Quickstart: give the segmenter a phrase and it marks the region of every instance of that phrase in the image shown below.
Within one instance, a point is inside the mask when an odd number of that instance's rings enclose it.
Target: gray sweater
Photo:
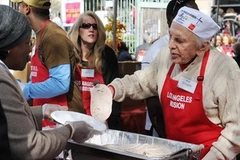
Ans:
[[[0,99],[2,103],[3,109],[6,116],[8,127],[8,133],[11,151],[13,159],[24,160],[35,160],[39,159],[44,160],[48,160],[52,159],[58,155],[65,147],[70,136],[70,130],[66,127],[61,127],[56,129],[45,131],[41,131],[42,115],[42,106],[30,107],[26,101],[18,84],[15,79],[7,68],[0,61],[0,89],[1,87],[0,95]]]

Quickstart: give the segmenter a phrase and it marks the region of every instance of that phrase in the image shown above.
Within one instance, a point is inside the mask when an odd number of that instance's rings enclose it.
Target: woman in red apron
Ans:
[[[68,36],[75,46],[77,50],[80,57],[80,62],[76,70],[76,74],[75,81],[78,85],[81,91],[81,96],[83,103],[84,109],[86,114],[91,115],[90,106],[91,97],[90,94],[90,88],[92,88],[95,82],[102,84],[109,84],[111,81],[119,76],[119,72],[117,58],[115,53],[112,48],[111,48],[105,44],[106,36],[105,30],[103,25],[100,19],[93,11],[88,11],[81,14],[77,19],[74,24],[70,29],[68,33]],[[108,121],[109,128],[114,129],[119,129],[120,125],[120,113],[121,115],[120,107],[120,103],[113,101],[112,112]]]
[[[94,69],[88,68],[81,68],[78,64],[77,69],[77,73],[75,77],[75,81],[77,82],[79,87],[81,91],[81,95],[85,112],[86,114],[91,116],[90,105],[91,98],[90,93],[90,88],[92,88],[93,87],[95,83],[104,84],[104,80],[102,76],[99,72]],[[87,74],[86,72],[92,72],[91,74]]]

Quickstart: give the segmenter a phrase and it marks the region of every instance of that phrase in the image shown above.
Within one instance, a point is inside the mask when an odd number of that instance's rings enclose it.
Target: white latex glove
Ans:
[[[104,84],[96,84],[95,86],[90,89],[91,99],[90,107],[91,113],[92,116],[96,119],[100,121],[104,121],[108,119],[112,111],[112,93],[108,86],[107,86]]]
[[[83,121],[76,121],[74,122],[67,122],[65,123],[70,125],[72,129],[72,133],[70,138],[75,141],[79,143],[83,143],[84,142],[90,138],[91,138],[95,135],[100,135],[103,133],[99,131],[94,129],[94,128],[85,122]]]
[[[61,106],[57,104],[45,104],[42,106],[42,110],[43,116],[45,119],[52,119],[51,117],[51,113],[55,111],[67,111],[68,109],[68,107],[66,106]]]

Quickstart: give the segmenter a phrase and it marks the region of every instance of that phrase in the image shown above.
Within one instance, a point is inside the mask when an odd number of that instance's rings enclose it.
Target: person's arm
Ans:
[[[68,92],[70,84],[70,64],[64,64],[51,68],[49,71],[50,77],[45,81],[37,83],[34,83],[34,84],[30,82],[26,84],[24,90],[23,90],[25,98],[28,100],[30,98],[49,98],[57,96]]]
[[[218,91],[222,91],[219,94],[218,101],[219,113],[219,117],[221,120],[223,128],[221,134],[216,142],[214,142],[210,150],[203,159],[203,160],[216,159],[234,159],[235,155],[240,152],[240,143],[239,139],[240,133],[240,117],[239,119],[240,111],[240,88],[239,90],[240,82],[240,71],[238,67],[237,69],[236,63],[229,67],[232,67],[231,71],[227,71],[227,74],[223,74],[223,70],[221,75],[227,75],[224,77],[226,81],[221,81],[217,84],[218,88]],[[224,84],[222,83],[226,84],[226,87],[222,89],[222,88],[218,86]],[[219,79],[223,78],[220,75]],[[218,83],[216,82],[214,81],[214,83]]]
[[[8,136],[8,127],[6,119],[2,106],[1,101],[0,102],[0,154],[1,152],[0,157],[0,159],[12,160],[10,148]]]
[[[0,82],[1,80],[0,86],[1,90],[0,95],[2,104],[6,117],[8,124],[8,129],[9,141],[11,149],[12,154],[14,159],[22,159],[26,160],[31,159],[52,159],[59,154],[65,147],[70,136],[70,130],[66,127],[62,127],[49,131],[37,131],[37,120],[34,116],[29,106],[24,98],[22,93],[15,79],[11,74],[5,71],[1,70],[0,75]],[[39,107],[39,114],[43,113],[42,112]]]
[[[35,122],[36,129],[40,131],[41,129],[42,131],[42,121],[43,119],[42,106],[32,106],[34,107],[30,107],[32,113],[35,118],[36,121]]]
[[[169,48],[167,47],[163,47],[165,48],[161,49],[161,54],[158,54],[157,56],[151,64],[146,68],[145,69],[136,71],[134,74],[130,75],[125,75],[123,78],[119,79],[120,78],[115,79],[112,83],[110,83],[114,88],[115,91],[113,99],[119,102],[123,101],[126,97],[130,97],[132,99],[137,100],[144,99],[148,97],[155,96],[159,94],[158,91],[161,91],[163,83],[164,83],[165,77],[172,62],[170,60]]]
[[[157,95],[157,69],[158,67],[156,63],[152,65],[143,70],[136,71],[134,74],[130,75],[126,75],[122,78],[116,78],[112,83],[108,84],[113,87],[115,92],[114,95],[113,99],[119,102],[123,101],[126,97],[131,97],[129,98],[137,100],[148,98],[146,97]]]

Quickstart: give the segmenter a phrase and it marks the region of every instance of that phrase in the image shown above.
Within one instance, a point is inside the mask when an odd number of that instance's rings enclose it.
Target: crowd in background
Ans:
[[[211,42],[212,44],[216,49],[224,54],[229,55],[227,56],[234,57],[235,55],[233,49],[233,47],[236,43],[237,45],[238,40],[236,36],[231,36],[230,34],[226,33],[221,33],[219,34],[218,34],[214,37],[213,37]]]
[[[221,52],[231,57],[235,57],[235,54],[233,50],[233,46],[239,42],[240,38],[240,16],[235,12],[233,8],[228,8],[225,13],[224,10],[220,8],[217,8],[213,11],[216,12],[212,14],[212,18],[215,22],[219,23],[218,24],[221,28],[220,32],[212,39],[212,45],[218,49]]]

